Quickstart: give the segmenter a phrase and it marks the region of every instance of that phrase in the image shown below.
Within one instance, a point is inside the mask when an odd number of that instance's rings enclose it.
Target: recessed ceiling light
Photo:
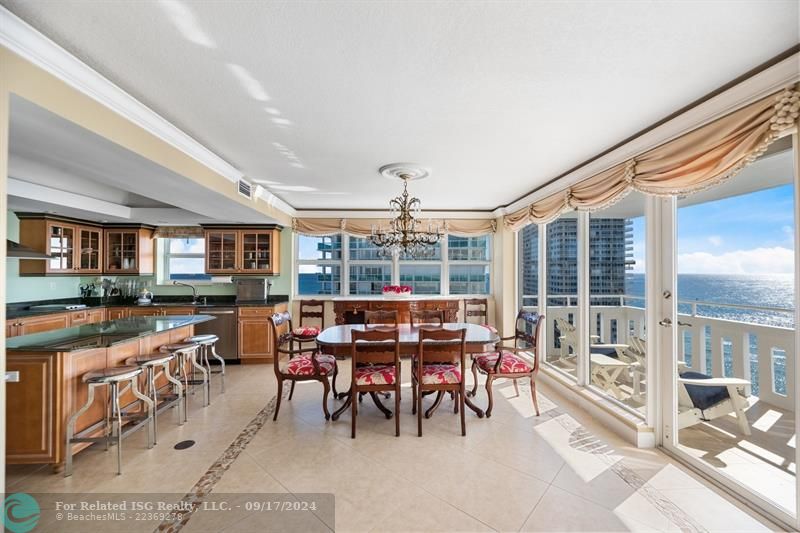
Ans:
[[[289,120],[285,118],[277,117],[275,117],[271,119],[272,122],[278,125],[283,125],[287,126],[292,124],[293,123]]]

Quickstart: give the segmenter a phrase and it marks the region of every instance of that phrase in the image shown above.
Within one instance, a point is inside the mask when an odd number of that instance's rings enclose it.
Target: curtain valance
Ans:
[[[544,224],[551,221],[567,210],[600,210],[618,201],[633,190],[652,195],[664,196],[690,194],[719,184],[733,176],[764,153],[770,144],[777,139],[782,131],[796,124],[800,115],[800,90],[794,85],[651,150],[584,180],[564,190],[537,201],[504,217],[504,224],[515,232],[530,223]]]
[[[202,227],[198,226],[158,226],[154,232],[154,238],[204,238],[204,231]]]
[[[329,235],[337,233],[346,233],[353,236],[364,237],[370,235],[373,226],[378,227],[388,228],[390,219],[342,218],[293,218],[293,230],[304,235],[318,236]],[[460,236],[473,236],[496,232],[496,219],[430,219],[431,223],[438,226],[449,234]],[[428,219],[421,219],[423,229],[427,229]]]

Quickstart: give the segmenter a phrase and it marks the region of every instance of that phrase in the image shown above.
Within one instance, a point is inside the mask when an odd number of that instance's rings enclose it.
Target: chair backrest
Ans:
[[[444,322],[444,311],[440,310],[415,310],[410,312],[410,321],[412,327],[421,325],[422,324],[433,324],[441,327]]]
[[[466,344],[465,340],[466,328],[456,329],[430,328],[422,327],[419,331],[418,347],[416,352],[418,377],[421,381],[422,365],[438,363],[460,363],[462,370],[465,364]]]
[[[567,319],[558,316],[555,321],[561,336],[565,339],[560,342],[564,342],[567,344],[572,346],[575,351],[579,344],[579,340],[577,337],[577,330],[576,326],[567,321]]]
[[[301,300],[299,304],[299,325],[302,326],[308,325],[305,321],[306,318],[319,318],[319,323],[320,331],[325,329],[324,310],[325,302],[322,300]]]
[[[373,311],[364,311],[364,325],[384,324],[394,326],[396,327],[398,323],[398,312],[395,310],[377,310]]]
[[[539,341],[545,322],[545,316],[538,313],[524,310],[520,310],[517,315],[515,322],[515,339],[514,341],[515,347],[524,349],[534,354],[534,372],[538,371],[539,365]]]
[[[272,330],[273,344],[273,365],[276,373],[279,373],[280,357],[282,349],[281,347],[290,343],[292,339],[292,318],[290,312],[287,311],[279,313],[275,313],[269,317],[270,325]],[[290,344],[289,349],[293,348]]]
[[[400,365],[399,329],[395,328],[373,328],[362,331],[355,329],[351,331],[351,353],[352,359],[351,364],[353,376],[355,376],[356,367],[360,364],[372,363]]]
[[[484,298],[475,298],[471,299],[464,299],[464,318],[465,322],[471,322],[470,317],[479,317],[478,324],[484,324],[488,323],[488,300]]]

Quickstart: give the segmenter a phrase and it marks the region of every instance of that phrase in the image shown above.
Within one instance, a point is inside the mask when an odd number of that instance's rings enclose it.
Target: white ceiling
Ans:
[[[201,186],[155,163],[17,96],[13,96],[10,104],[9,143],[9,179],[8,206],[13,211],[47,212],[96,221],[121,222],[139,222],[157,225],[177,225],[219,222],[271,223],[276,222],[257,211]]]
[[[95,2],[80,0],[0,0],[5,6],[252,178],[279,183],[268,188],[297,208],[382,208],[401,185],[379,177],[376,170],[385,163],[411,160],[433,168],[433,177],[410,185],[426,209],[490,209],[504,205],[796,44],[800,38],[797,0],[617,2],[604,1],[454,2],[349,1],[249,2],[179,0]]]

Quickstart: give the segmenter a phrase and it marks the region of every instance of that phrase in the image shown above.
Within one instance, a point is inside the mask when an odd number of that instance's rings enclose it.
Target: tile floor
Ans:
[[[227,394],[219,395],[216,383],[210,408],[199,407],[199,393],[190,407],[189,423],[179,428],[172,412],[160,417],[159,445],[147,451],[142,431],[124,442],[124,472],[117,477],[113,453],[90,449],[76,455],[74,476],[66,479],[44,467],[8,467],[7,492],[75,492],[79,493],[128,492],[169,493],[175,498],[194,493],[281,493],[327,492],[335,494],[335,520],[320,518],[314,526],[301,525],[293,530],[384,531],[765,531],[779,528],[731,500],[658,451],[635,449],[597,425],[583,411],[554,404],[547,389],[540,390],[541,417],[534,417],[528,387],[520,385],[521,397],[516,397],[511,383],[497,383],[495,412],[490,419],[479,419],[469,412],[466,438],[459,435],[458,417],[452,414],[452,403],[447,399],[430,420],[423,420],[424,437],[416,437],[416,419],[410,413],[411,399],[402,400],[401,437],[394,437],[394,422],[384,418],[366,397],[359,414],[357,439],[351,439],[349,412],[336,423],[325,421],[321,411],[321,387],[317,382],[298,385],[292,402],[283,401],[277,423],[271,420],[276,388],[271,366],[229,366]],[[269,531],[269,525],[246,520],[232,523],[219,514],[197,512],[182,524],[162,525],[170,531]],[[187,450],[175,450],[172,445],[188,438],[197,442]],[[142,532],[159,528],[159,521],[137,523]],[[52,524],[39,524],[42,531],[67,531]],[[485,407],[486,395],[481,388],[476,403]],[[75,531],[93,531],[84,524],[77,524]],[[342,375],[349,375],[343,363]]]

